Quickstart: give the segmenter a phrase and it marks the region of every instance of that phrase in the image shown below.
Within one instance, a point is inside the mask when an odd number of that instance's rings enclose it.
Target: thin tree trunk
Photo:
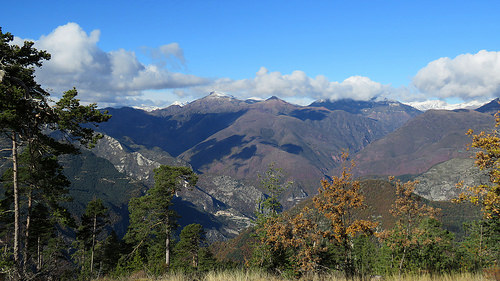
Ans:
[[[169,222],[169,218],[167,214],[166,225],[166,237],[165,244],[166,248],[165,253],[165,263],[167,268],[169,267],[170,263],[170,233]]]
[[[40,271],[42,266],[42,262],[41,247],[41,239],[39,235],[37,238],[37,271]]]
[[[480,222],[480,234],[479,249],[478,254],[481,265],[482,267],[482,256],[483,256],[482,252],[482,248],[483,232],[483,223]]]
[[[23,260],[23,272],[25,276],[27,272],[28,256],[29,236],[30,224],[31,220],[32,202],[32,191],[30,188],[28,195],[28,205],[27,210],[26,225],[24,241]]]
[[[406,249],[408,248],[404,247],[403,250],[403,254],[400,262],[399,269],[399,278],[401,278],[402,268],[404,261],[406,253]]]
[[[16,134],[14,131],[12,134],[12,150],[13,172],[13,182],[14,204],[14,241],[13,252],[16,271],[20,270],[19,269],[19,238],[20,226],[19,222],[20,218],[19,207],[18,173],[17,152],[17,139]],[[16,275],[17,278],[17,272]]]
[[[93,270],[94,254],[95,240],[96,232],[96,228],[97,214],[94,214],[93,230],[92,237],[92,241],[91,256],[90,271],[90,275],[92,278]]]
[[[197,258],[197,254],[194,254],[193,256],[192,263],[194,268],[197,268],[198,266]]]

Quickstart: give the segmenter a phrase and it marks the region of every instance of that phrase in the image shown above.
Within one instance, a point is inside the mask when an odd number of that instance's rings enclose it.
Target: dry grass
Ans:
[[[260,271],[248,271],[234,270],[232,271],[210,272],[203,276],[199,277],[187,275],[180,273],[169,274],[161,277],[148,277],[142,272],[137,273],[130,276],[117,279],[113,279],[103,278],[98,281],[196,281],[267,281],[285,281],[287,279]],[[418,276],[414,275],[405,276],[401,278],[397,276],[377,278],[375,277],[370,280],[391,281],[482,281],[495,280],[495,278],[491,276],[487,276],[476,274],[465,273],[463,274],[458,274],[438,276],[422,275]],[[346,279],[333,274],[323,275],[319,275],[315,274],[302,277],[298,280],[305,281],[345,281]]]
[[[482,281],[493,280],[495,279],[490,279],[480,274],[462,273],[463,274],[442,275],[438,276],[422,275],[412,275],[406,276],[401,279],[397,276],[394,276],[383,279],[383,280],[388,281],[396,281],[400,280],[407,281]]]

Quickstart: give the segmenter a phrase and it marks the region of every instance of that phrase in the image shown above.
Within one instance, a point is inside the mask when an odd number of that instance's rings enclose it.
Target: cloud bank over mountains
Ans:
[[[228,78],[207,78],[181,72],[186,66],[186,58],[180,45],[174,42],[155,48],[143,47],[153,63],[147,64],[140,61],[134,52],[122,49],[107,52],[98,47],[100,31],[94,30],[88,34],[76,23],[69,23],[58,27],[49,34],[34,40],[36,48],[46,50],[52,55],[52,59],[44,63],[43,67],[36,72],[38,82],[56,95],[74,86],[79,90],[81,100],[85,102],[94,102],[107,106],[166,106],[176,101],[186,102],[201,97],[214,90],[228,93],[239,98],[261,97],[266,98],[275,95],[297,104],[306,104],[319,99],[334,99],[349,98],[363,100],[378,98],[396,99],[400,101],[424,104],[427,99],[436,100],[457,99],[465,102],[488,101],[500,95],[500,52],[482,50],[475,54],[465,54],[452,58],[440,58],[431,62],[413,77],[412,84],[402,88],[395,88],[390,85],[384,85],[364,76],[352,76],[341,82],[331,81],[325,76],[319,75],[313,78],[298,69],[290,74],[284,74],[261,67],[253,78],[235,80]],[[22,44],[22,39],[16,37],[15,44]]]
[[[462,54],[453,59],[447,57],[441,58],[431,62],[417,73],[413,80],[413,84],[422,92],[441,98],[457,97],[467,101],[484,97],[497,97],[500,93],[500,52],[489,52],[484,49],[475,54]]]
[[[394,90],[390,86],[384,85],[373,81],[366,77],[358,76],[352,76],[341,82],[330,81],[324,76],[320,75],[314,78],[308,77],[306,73],[298,70],[288,74],[282,74],[279,72],[270,72],[266,67],[261,67],[254,78],[249,79],[235,80],[224,78],[215,80],[212,84],[196,88],[197,91],[205,93],[211,89],[215,89],[219,91],[231,93],[233,95],[244,98],[257,97],[265,98],[272,96],[278,96],[285,99],[298,102],[302,101],[308,103],[320,99],[338,99],[347,97],[362,100],[367,100],[387,94]]]

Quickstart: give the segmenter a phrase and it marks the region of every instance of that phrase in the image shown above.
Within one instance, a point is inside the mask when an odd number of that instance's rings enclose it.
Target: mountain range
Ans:
[[[181,215],[180,224],[201,223],[206,228],[210,241],[221,240],[233,237],[251,224],[258,200],[267,195],[259,187],[259,175],[264,173],[271,163],[283,170],[286,181],[293,181],[292,185],[280,198],[286,209],[316,194],[321,179],[331,177],[339,172],[342,152],[348,152],[357,165],[354,171],[360,177],[378,177],[392,175],[404,178],[419,178],[422,183],[417,189],[418,194],[430,200],[449,200],[456,192],[450,188],[462,178],[477,175],[471,182],[484,182],[488,177],[478,172],[469,159],[472,153],[465,148],[470,139],[465,133],[469,128],[478,131],[492,129],[494,124],[492,114],[498,110],[498,102],[494,101],[475,110],[431,110],[424,112],[395,101],[357,101],[353,100],[317,101],[308,106],[293,105],[275,97],[260,101],[238,99],[217,92],[183,106],[175,105],[150,112],[132,108],[106,108],[113,117],[107,122],[100,125],[99,129],[105,136],[95,148],[74,159],[65,159],[67,173],[74,183],[71,192],[79,198],[71,207],[81,211],[91,196],[103,194],[114,211],[115,227],[123,234],[126,228],[128,200],[145,192],[153,183],[153,169],[162,164],[192,167],[200,176],[196,188],[179,192],[173,205]],[[442,175],[447,175],[444,185]]]
[[[173,105],[167,108],[150,112],[129,108],[107,109],[113,117],[109,122],[101,125],[100,130],[109,136],[124,144],[140,145],[149,149],[157,148],[174,157],[191,165],[196,172],[203,174],[222,175],[257,185],[258,181],[257,175],[263,173],[272,162],[283,169],[289,180],[295,182],[285,195],[284,205],[291,206],[311,194],[316,193],[318,180],[331,174],[338,165],[342,151],[347,150],[354,154],[374,141],[380,139],[400,126],[406,121],[422,113],[415,109],[397,102],[358,102],[350,100],[318,102],[306,107],[290,104],[276,97],[263,101],[244,101],[216,93],[211,94],[184,106]]]

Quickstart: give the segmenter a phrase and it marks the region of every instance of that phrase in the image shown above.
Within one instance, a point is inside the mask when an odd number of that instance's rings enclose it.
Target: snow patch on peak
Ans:
[[[152,112],[152,111],[160,109],[160,107],[156,106],[132,106],[132,108],[142,110],[148,112]]]
[[[171,105],[172,106],[178,106],[182,107],[186,105],[186,103],[178,101],[174,101]]]
[[[207,97],[212,98],[227,98],[234,99],[234,97],[228,94],[227,94],[220,92],[216,91],[212,91]]]
[[[246,100],[253,101],[264,101],[265,99],[258,97],[251,97]]]
[[[445,101],[439,100],[426,100],[428,101],[416,102],[410,102],[404,103],[411,106],[419,110],[424,111],[432,109],[443,109],[447,110],[464,109],[474,109],[482,105],[484,103],[477,101],[473,101],[461,103],[454,104],[450,104]]]

